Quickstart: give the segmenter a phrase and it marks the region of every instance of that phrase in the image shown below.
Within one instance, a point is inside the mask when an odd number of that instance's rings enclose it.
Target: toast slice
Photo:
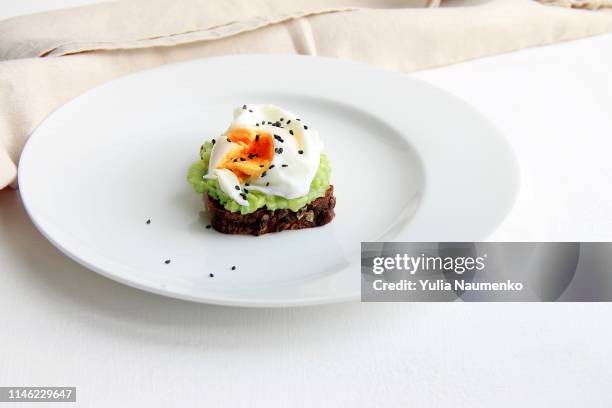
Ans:
[[[213,228],[221,233],[232,234],[262,235],[267,233],[316,227],[324,225],[332,221],[335,215],[334,208],[337,200],[333,194],[333,186],[330,185],[324,197],[320,197],[296,212],[286,209],[272,211],[264,208],[259,209],[249,214],[243,214],[226,210],[217,200],[205,195],[210,215],[210,222]]]

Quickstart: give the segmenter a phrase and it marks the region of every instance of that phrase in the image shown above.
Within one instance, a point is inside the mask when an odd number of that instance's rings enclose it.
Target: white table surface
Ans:
[[[27,217],[16,191],[2,190],[0,200],[0,385],[61,385],[78,387],[78,406],[107,407],[115,406],[370,407],[612,407],[612,304],[349,304],[298,309],[263,310],[216,307],[172,300],[131,289],[96,275],[66,258],[39,234]],[[612,162],[610,158],[612,127],[612,35],[518,52],[424,72],[414,75],[459,95],[491,118],[508,136],[520,160],[523,186],[514,209],[490,240],[612,240]],[[0,18],[62,5],[74,5],[87,0],[23,1],[2,3]]]

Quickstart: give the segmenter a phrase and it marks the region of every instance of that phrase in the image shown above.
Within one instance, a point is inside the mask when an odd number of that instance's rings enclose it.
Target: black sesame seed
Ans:
[[[284,121],[284,118],[280,118],[279,121],[282,122]]]
[[[255,123],[257,124],[254,126],[258,127],[259,125],[259,123]]]
[[[228,140],[226,141],[231,142],[231,139],[229,138],[226,139]]]
[[[244,158],[240,158],[241,163],[242,162],[247,160]]]
[[[265,167],[264,166],[263,164],[258,166],[261,168]]]
[[[288,120],[286,123],[288,126],[291,122],[291,120]]]
[[[249,109],[248,111],[252,113],[253,111]]]
[[[266,186],[269,186],[270,183],[268,182],[267,181]]]
[[[247,109],[247,107],[248,106],[244,105],[243,104],[242,109]]]
[[[262,178],[266,176],[267,174],[268,173],[264,171],[261,175]]]
[[[276,148],[275,151],[277,154],[281,154],[283,153],[283,149],[282,147],[280,148]]]
[[[269,168],[269,170],[273,169],[275,166],[273,163]]]
[[[151,224],[151,220],[149,218],[146,222],[146,224]]]
[[[233,159],[234,160],[232,162],[236,163],[237,161],[237,159]]]
[[[273,126],[277,127],[281,127],[281,123],[278,121],[274,123]]]
[[[308,128],[308,126],[304,125],[304,129],[307,130]]]
[[[232,266],[231,269],[232,270],[236,270],[236,266]]]
[[[207,229],[210,229],[211,227],[211,225],[209,224],[208,225],[207,224],[205,228]]]
[[[243,190],[245,194],[248,194],[249,192],[246,188]]]
[[[248,157],[249,159],[253,159],[255,156],[253,154],[249,154]]]
[[[249,183],[245,183],[245,186],[250,186],[250,184]]]
[[[240,189],[239,185],[235,185],[235,189],[239,191]]]
[[[297,121],[301,121],[301,119],[300,118],[296,118]]]
[[[213,278],[214,276],[213,272],[212,274],[211,272],[209,275],[210,278]]]
[[[246,194],[242,193],[239,195],[245,200],[247,200],[247,198]]]
[[[294,135],[293,130],[289,130],[289,133],[292,135]]]
[[[288,167],[288,165],[286,164],[282,164],[283,169],[284,168]]]
[[[172,262],[170,261],[172,260],[168,259],[164,261],[165,264],[169,264]]]
[[[275,134],[274,137],[277,140],[282,143],[284,142],[284,141],[281,136]]]
[[[211,141],[213,146],[216,142],[216,141],[217,140],[213,139]]]
[[[259,141],[260,136],[258,133],[255,138],[255,141]]]
[[[298,154],[302,154],[305,152],[302,150],[298,150]]]

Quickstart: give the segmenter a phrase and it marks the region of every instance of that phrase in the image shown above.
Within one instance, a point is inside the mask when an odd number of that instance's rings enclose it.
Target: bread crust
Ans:
[[[332,221],[335,215],[334,211],[336,199],[333,193],[333,186],[330,185],[324,197],[320,197],[296,212],[286,209],[272,211],[264,208],[259,209],[249,214],[243,214],[226,210],[218,201],[205,194],[204,198],[209,209],[211,226],[216,230],[225,234],[262,235],[267,233],[316,227],[327,224]]]

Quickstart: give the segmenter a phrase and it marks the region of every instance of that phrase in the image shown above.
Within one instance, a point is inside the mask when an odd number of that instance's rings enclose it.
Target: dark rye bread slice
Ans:
[[[217,200],[205,195],[210,215],[210,222],[213,228],[220,232],[228,234],[241,234],[260,235],[272,232],[278,232],[286,230],[294,230],[321,226],[331,222],[335,215],[334,210],[336,199],[333,195],[333,188],[331,184],[324,197],[320,197],[296,212],[286,209],[273,211],[261,208],[252,213],[243,215],[239,212],[232,212],[225,209]]]

